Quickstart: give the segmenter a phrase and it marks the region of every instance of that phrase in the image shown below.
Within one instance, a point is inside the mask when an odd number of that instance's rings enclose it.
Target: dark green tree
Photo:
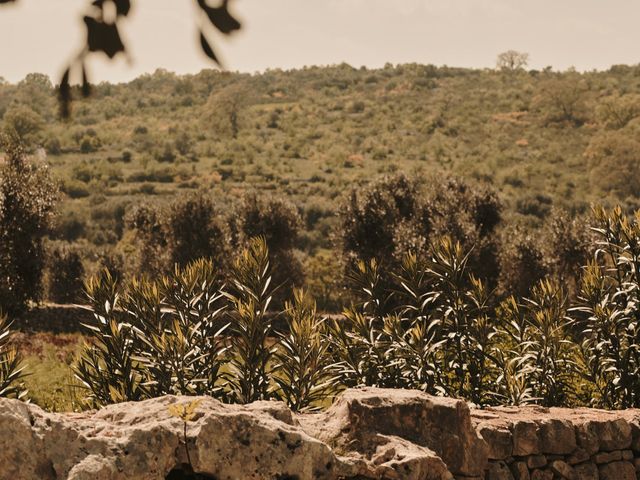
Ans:
[[[24,311],[29,301],[35,301],[40,298],[42,277],[45,261],[43,239],[49,230],[58,195],[58,185],[53,181],[46,163],[28,160],[21,144],[14,139],[5,136],[0,139],[0,146],[6,153],[6,162],[0,169],[0,307],[9,314],[15,314]]]

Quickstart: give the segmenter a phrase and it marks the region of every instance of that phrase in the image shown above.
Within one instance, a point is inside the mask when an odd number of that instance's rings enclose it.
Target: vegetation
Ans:
[[[3,190],[0,240],[14,249],[2,249],[1,306],[13,315],[41,297],[42,268],[46,265],[47,300],[76,301],[80,277],[87,276],[88,303],[94,314],[87,343],[73,367],[90,404],[97,405],[170,393],[211,395],[229,403],[280,397],[296,409],[318,409],[343,387],[362,385],[414,388],[468,399],[478,404],[594,405],[611,408],[640,405],[636,322],[639,216],[628,216],[639,204],[634,182],[637,67],[615,67],[607,72],[537,72],[515,67],[494,72],[409,65],[370,70],[340,66],[250,75],[209,72],[183,77],[160,71],[123,85],[96,85],[94,103],[77,102],[74,121],[58,123],[49,80],[35,74],[17,85],[0,84],[0,113],[5,131],[25,145],[23,152],[4,145]],[[57,217],[52,220],[57,188],[42,158],[42,147],[63,191]],[[596,199],[605,206],[589,214],[587,205]],[[30,220],[14,229],[19,214]],[[52,405],[80,405],[76,399]],[[24,186],[38,195],[24,197]],[[38,253],[25,256],[18,247]],[[216,113],[212,102],[224,104]]]
[[[12,333],[6,316],[0,314],[0,397],[23,398],[27,393],[24,386],[24,374],[21,357],[16,347],[10,343]]]
[[[41,283],[45,261],[43,238],[47,233],[57,195],[57,189],[45,163],[26,160],[22,149],[18,143],[6,137],[1,137],[2,145],[7,151],[5,164],[0,167],[0,304],[5,312],[15,314],[24,311],[29,301],[38,300],[42,292]]]

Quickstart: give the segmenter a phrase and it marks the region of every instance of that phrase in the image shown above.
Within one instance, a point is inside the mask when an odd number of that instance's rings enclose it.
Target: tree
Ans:
[[[627,124],[640,115],[640,95],[634,94],[621,95],[617,94],[606,98],[601,101],[597,109],[597,116],[599,120],[606,128],[615,129],[619,129],[624,128]]]
[[[630,196],[640,197],[640,142],[636,138],[621,131],[608,131],[594,137],[585,151],[585,156],[589,162],[589,176],[591,184],[603,192],[612,193],[620,199],[625,199]]]
[[[29,107],[21,105],[10,108],[3,117],[4,129],[7,135],[12,136],[16,136],[21,143],[26,144],[38,133],[42,130],[44,123],[43,118]]]
[[[498,55],[496,63],[496,67],[500,70],[514,72],[513,71],[521,70],[528,65],[529,55],[528,53],[520,52],[513,50],[509,50]]]
[[[229,135],[235,139],[240,132],[242,111],[248,100],[248,93],[241,85],[230,85],[219,91],[212,93],[205,107],[204,120],[207,127],[211,127],[217,132]]]
[[[52,97],[53,86],[50,79],[47,75],[39,73],[29,73],[18,84],[14,96],[14,101],[27,106],[41,116],[46,118],[51,106],[52,102],[55,101]]]
[[[580,126],[586,121],[587,117],[586,94],[589,88],[576,72],[570,71],[561,76],[553,75],[549,78],[543,81],[540,85],[538,94],[534,97],[533,104],[543,113],[546,122],[563,122],[572,124],[576,126]]]
[[[154,274],[172,272],[175,266],[184,267],[191,262],[203,258],[212,259],[218,269],[224,270],[228,265],[229,232],[223,218],[209,195],[202,191],[164,205],[143,204],[134,207],[127,215],[127,224],[135,231],[139,246],[139,256],[137,269],[143,272]]]
[[[593,256],[594,252],[595,239],[585,215],[574,215],[563,209],[554,208],[546,221],[543,229],[540,243],[546,270],[564,285],[570,294],[575,294],[584,267]]]
[[[5,136],[1,138],[0,145],[7,153],[6,162],[0,169],[0,306],[9,314],[21,313],[30,301],[40,299],[42,275],[45,262],[43,239],[49,230],[58,194],[58,188],[51,176],[46,164],[30,161],[26,158],[23,147],[14,140],[9,139]]]

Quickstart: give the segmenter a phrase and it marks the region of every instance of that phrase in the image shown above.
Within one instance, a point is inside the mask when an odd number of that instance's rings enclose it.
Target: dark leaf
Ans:
[[[221,32],[225,34],[229,34],[233,31],[240,29],[240,23],[227,11],[228,0],[223,0],[223,1],[220,7],[210,7],[205,0],[197,0],[200,7],[207,15],[214,26]]]
[[[87,44],[90,52],[103,51],[109,58],[113,58],[116,54],[125,50],[124,45],[120,37],[116,24],[107,24],[89,16],[85,16],[84,21],[87,27],[87,36],[88,34]]]
[[[202,32],[200,32],[200,40],[202,48],[205,54],[211,59],[219,65],[220,65],[220,63],[218,59],[208,41]]]
[[[0,0],[0,4],[7,3],[11,3],[16,1],[14,0]]]
[[[70,116],[71,88],[69,82],[70,70],[69,66],[65,71],[62,77],[59,87],[60,110],[60,114],[62,118],[67,118]]]
[[[116,7],[116,11],[118,16],[127,16],[130,11],[131,5],[130,0],[114,0]],[[95,0],[92,4],[97,7],[102,9],[106,0]]]
[[[89,97],[91,94],[91,87],[90,83],[88,79],[86,68],[84,64],[82,66],[82,93],[85,98]]]
[[[131,5],[130,0],[115,0],[118,15],[120,15],[127,16],[130,11]]]

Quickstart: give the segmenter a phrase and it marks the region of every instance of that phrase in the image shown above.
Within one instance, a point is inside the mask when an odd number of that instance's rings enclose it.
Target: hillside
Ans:
[[[388,66],[380,70],[357,69],[344,65],[287,71],[274,70],[252,75],[205,70],[196,75],[178,76],[162,70],[125,84],[98,84],[89,100],[75,100],[71,123],[58,121],[56,96],[47,77],[35,74],[16,85],[0,83],[0,117],[6,126],[14,126],[33,147],[42,146],[64,192],[56,237],[85,244],[87,248],[116,246],[127,235],[121,219],[130,205],[146,200],[158,201],[203,188],[211,191],[220,206],[229,206],[247,189],[287,195],[298,206],[306,225],[298,248],[310,254],[331,247],[331,233],[336,223],[334,212],[348,189],[385,173],[401,171],[411,175],[447,172],[489,183],[500,195],[506,219],[517,219],[530,226],[538,226],[553,206],[583,213],[591,202],[620,203],[632,209],[640,196],[640,66],[616,66],[605,72],[499,71],[412,65]]]

